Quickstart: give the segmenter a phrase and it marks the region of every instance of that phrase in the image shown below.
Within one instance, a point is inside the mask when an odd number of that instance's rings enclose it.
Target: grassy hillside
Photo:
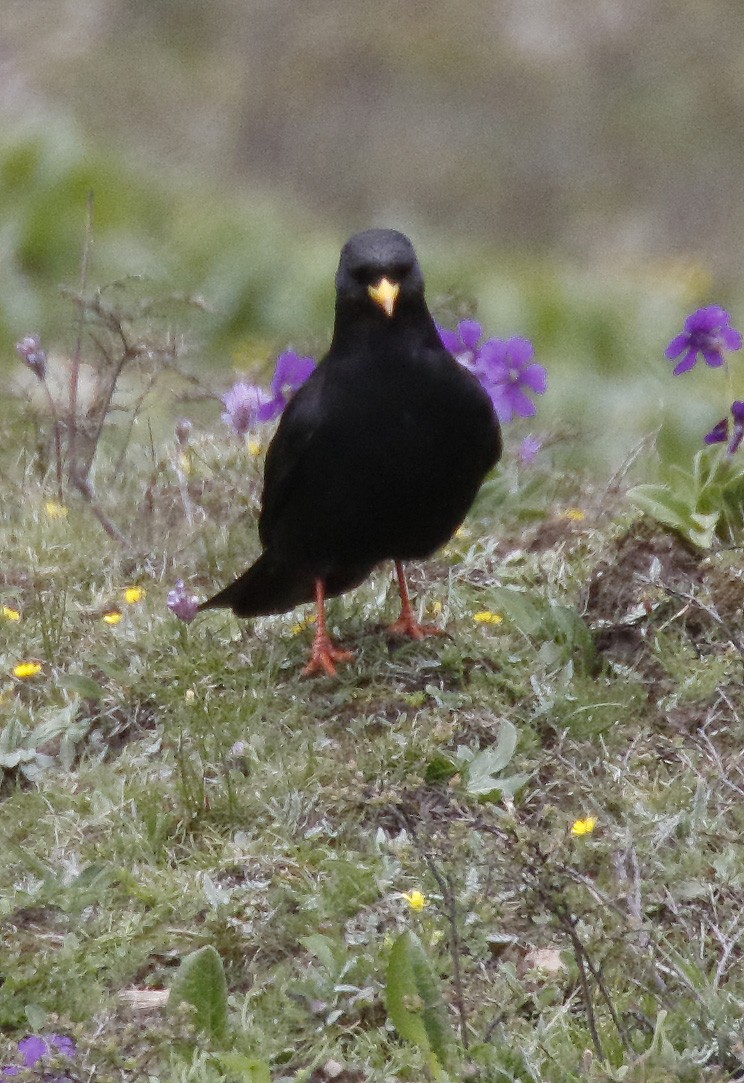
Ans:
[[[511,430],[504,464],[486,485],[465,527],[437,557],[410,570],[419,612],[446,628],[446,638],[402,645],[388,641],[383,626],[395,614],[388,568],[328,608],[331,630],[357,657],[332,680],[299,677],[312,632],[305,611],[245,623],[210,613],[185,626],[168,611],[165,597],[179,577],[201,597],[247,564],[259,549],[255,525],[267,431],[243,443],[198,402],[202,391],[166,370],[153,417],[127,427],[137,381],[108,416],[92,474],[100,506],[55,481],[52,429],[41,404],[8,406],[1,419],[0,542],[0,920],[3,938],[0,1065],[19,1063],[15,1043],[26,1034],[70,1036],[78,1049],[63,1078],[131,1081],[312,1080],[726,1080],[742,1075],[742,749],[740,617],[744,592],[739,549],[694,550],[637,513],[624,496],[625,480],[587,473],[591,447],[564,435],[523,465]],[[164,1003],[182,960],[207,945],[216,950],[182,996],[178,1007]],[[399,960],[404,930],[416,932],[422,946],[405,984]],[[184,445],[175,441],[168,417],[204,413]],[[123,544],[108,536],[93,512],[98,507],[125,537]],[[647,452],[634,467],[649,480],[657,469]]]

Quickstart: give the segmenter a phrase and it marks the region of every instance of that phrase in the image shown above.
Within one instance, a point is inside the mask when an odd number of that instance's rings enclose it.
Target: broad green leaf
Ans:
[[[105,690],[96,682],[90,678],[80,674],[66,674],[60,676],[57,680],[57,685],[85,699],[99,700],[105,696]]]
[[[240,1053],[230,1052],[216,1055],[215,1059],[227,1075],[227,1079],[232,1083],[271,1083],[270,1069],[265,1061],[248,1057]]]
[[[300,938],[300,943],[315,956],[328,973],[332,976],[338,973],[343,968],[344,956],[343,948],[339,954],[339,945],[327,937],[321,934],[313,934]],[[340,954],[341,958],[336,957]]]
[[[454,1040],[438,981],[421,942],[413,932],[407,930],[397,938],[391,950],[387,969],[386,990],[386,1007],[388,1015],[401,1037],[415,1045],[429,1056],[431,1071],[438,1073],[440,1068],[449,1066],[452,1057]]]
[[[433,784],[451,778],[458,770],[458,766],[448,757],[440,753],[435,753],[426,765],[424,776],[426,783]]]
[[[686,501],[676,496],[667,485],[638,485],[628,493],[628,497],[635,505],[660,522],[683,534],[690,541],[699,548],[706,549],[712,547],[721,509],[708,513],[699,512]]]
[[[481,773],[485,770],[492,774],[502,771],[510,762],[515,752],[518,738],[518,732],[515,726],[507,719],[502,719],[500,726],[499,736],[496,744],[478,753],[471,762],[468,769],[468,774],[471,778],[475,769]]]
[[[227,987],[222,960],[213,946],[207,945],[190,954],[183,959],[172,983],[169,1000],[169,1008],[174,1008],[183,1001],[194,1007],[194,1024],[213,1039],[219,1041],[225,1034],[227,1026]]]
[[[526,636],[534,636],[539,630],[543,619],[544,609],[534,603],[526,593],[506,588],[498,588],[489,593],[489,608],[495,609],[504,614],[515,627]]]

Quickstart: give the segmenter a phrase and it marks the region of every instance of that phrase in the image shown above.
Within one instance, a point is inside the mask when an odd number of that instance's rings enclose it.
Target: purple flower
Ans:
[[[482,336],[481,324],[474,320],[467,319],[459,322],[455,331],[437,327],[441,341],[447,351],[457,360],[466,367],[473,370],[479,355],[478,345]]]
[[[683,355],[672,372],[676,375],[691,369],[696,363],[698,353],[702,354],[704,361],[711,367],[718,367],[724,364],[723,349],[738,350],[742,346],[742,335],[730,326],[730,316],[721,306],[711,305],[697,310],[686,318],[684,325],[684,331],[675,337],[666,348],[665,355],[668,359],[674,360]]]
[[[69,1037],[53,1034],[45,1037],[34,1035],[30,1035],[20,1040],[17,1047],[23,1061],[23,1067],[31,1068],[48,1055],[60,1053],[67,1057],[74,1057],[76,1050],[74,1043]],[[18,1076],[20,1069],[16,1066],[6,1066],[0,1072],[2,1078]],[[60,1081],[69,1080],[68,1075],[55,1076],[54,1079]],[[44,1079],[52,1078],[45,1073]]]
[[[732,455],[737,452],[744,438],[744,401],[736,401],[731,404],[731,413],[733,420],[732,433],[729,441],[729,421],[727,417],[720,420],[709,433],[704,436],[704,443],[709,444],[720,443],[728,441],[727,454]]]
[[[168,607],[175,616],[186,623],[190,623],[196,616],[199,605],[198,598],[187,592],[183,580],[176,580],[174,589],[169,591],[166,603]]]
[[[35,374],[39,380],[44,380],[46,373],[46,366],[47,356],[45,351],[41,348],[39,336],[35,335],[28,335],[16,344],[16,351],[24,362],[31,370]]]
[[[316,362],[310,357],[300,357],[293,351],[284,351],[277,359],[274,373],[271,383],[272,397],[264,401],[259,408],[257,416],[259,421],[264,422],[271,420],[280,415],[286,406],[291,396],[310,376],[316,367]]]
[[[45,1056],[57,1051],[68,1057],[73,1057],[76,1051],[73,1041],[65,1036],[54,1034],[45,1038],[40,1036],[30,1035],[18,1042],[18,1051],[22,1054],[25,1067],[32,1067]]]
[[[525,388],[539,395],[546,390],[547,376],[543,367],[531,362],[533,348],[528,340],[517,337],[506,340],[491,338],[481,344],[482,327],[476,320],[463,320],[458,324],[456,332],[438,327],[441,342],[455,359],[474,374],[490,396],[500,421],[506,423],[516,416],[527,417],[536,414],[536,407],[525,392]]]
[[[533,348],[529,341],[520,337],[514,337],[508,340],[490,339],[481,348],[474,369],[475,374],[491,398],[498,418],[503,424],[511,421],[514,416],[525,417],[533,416],[536,412],[536,407],[525,391],[529,390],[536,394],[544,393],[547,386],[547,374],[543,367],[532,362]]]
[[[531,435],[527,435],[521,442],[518,451],[518,455],[520,462],[526,465],[532,462],[542,447],[542,441]]]
[[[242,436],[252,427],[259,418],[261,407],[267,403],[269,397],[265,390],[244,380],[238,380],[221,398],[226,411],[220,416],[226,424],[231,425],[237,435]]]
[[[706,434],[703,439],[706,444],[712,444],[721,442],[725,442],[728,438],[728,418],[725,417],[718,422],[711,431]]]

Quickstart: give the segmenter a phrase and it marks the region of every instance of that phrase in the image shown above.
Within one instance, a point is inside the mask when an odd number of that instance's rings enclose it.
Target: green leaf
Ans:
[[[328,973],[332,976],[339,973],[343,967],[345,953],[342,947],[339,953],[339,944],[334,942],[329,938],[321,934],[312,934],[305,937],[300,938],[300,943],[315,956]]]
[[[406,931],[397,938],[392,947],[388,963],[386,983],[386,1008],[389,1017],[401,1037],[415,1045],[428,1055],[432,1072],[440,1075],[440,1067],[447,1067],[451,1062],[454,1040],[438,982],[422,944],[414,932]]]
[[[506,617],[521,632],[527,636],[533,636],[539,631],[543,618],[544,610],[537,605],[523,592],[504,587],[493,590],[488,596],[489,608],[496,609]]]
[[[83,699],[98,700],[102,699],[106,693],[104,689],[96,682],[90,678],[80,674],[65,674],[57,678],[57,685],[79,696]]]
[[[228,1076],[230,1083],[234,1080],[240,1083],[271,1083],[270,1069],[265,1061],[248,1057],[240,1053],[230,1052],[222,1054],[218,1054],[215,1059]]]
[[[194,1021],[197,1027],[217,1041],[224,1037],[227,1027],[227,987],[222,960],[213,946],[207,945],[190,954],[183,959],[172,983],[169,1000],[169,1008],[174,1008],[184,1001],[194,1008]]]
[[[425,781],[429,784],[434,784],[449,779],[458,772],[458,766],[450,758],[441,753],[435,753],[431,759],[427,763],[424,774]]]
[[[518,738],[518,732],[515,726],[507,719],[502,719],[500,727],[499,736],[496,744],[478,753],[471,762],[468,768],[468,775],[471,780],[474,773],[480,774],[485,773],[494,774],[503,770],[510,762],[515,752]]]
[[[474,796],[485,796],[503,788],[503,782],[494,777],[507,766],[513,757],[517,742],[517,731],[513,724],[507,720],[502,720],[499,736],[496,744],[475,754],[467,765],[465,775],[465,791]]]
[[[721,512],[720,508],[707,514],[698,510],[688,501],[679,497],[666,485],[638,485],[628,493],[628,497],[637,507],[662,523],[679,532],[698,548],[707,549],[712,546]]]

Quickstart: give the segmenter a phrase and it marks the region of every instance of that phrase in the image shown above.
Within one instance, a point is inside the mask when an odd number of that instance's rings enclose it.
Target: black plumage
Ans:
[[[334,672],[333,662],[348,656],[333,647],[323,624],[323,600],[360,584],[381,561],[395,560],[403,610],[392,630],[419,637],[424,633],[411,614],[400,562],[426,557],[444,544],[461,524],[485,476],[501,454],[500,429],[489,398],[476,379],[445,351],[425,302],[423,277],[410,240],[397,231],[376,229],[356,234],[343,247],[337,272],[334,334],[328,354],[286,407],[267,453],[259,533],[264,552],[247,572],[202,605],[202,609],[226,606],[242,617],[279,613],[316,598],[318,619],[312,658],[305,672]]]

